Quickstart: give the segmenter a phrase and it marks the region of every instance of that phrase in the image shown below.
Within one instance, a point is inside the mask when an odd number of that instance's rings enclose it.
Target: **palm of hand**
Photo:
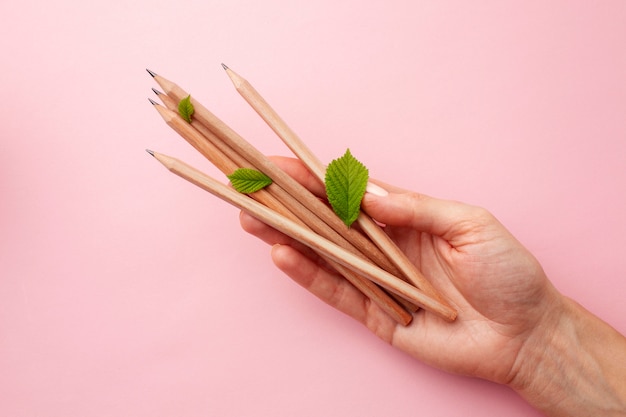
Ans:
[[[387,232],[414,263],[460,313],[455,323],[448,323],[427,312],[418,311],[411,326],[404,327],[389,323],[390,329],[376,331],[385,338],[385,333],[393,345],[427,363],[450,372],[481,377],[494,381],[505,383],[511,378],[515,360],[527,333],[533,331],[541,316],[549,306],[550,285],[537,261],[488,213],[482,213],[469,223],[461,221],[446,239],[407,228],[387,227]]]

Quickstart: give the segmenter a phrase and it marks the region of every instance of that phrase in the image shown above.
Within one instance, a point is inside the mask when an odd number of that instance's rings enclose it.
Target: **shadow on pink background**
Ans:
[[[237,211],[167,172],[143,151],[147,147],[179,157],[212,174],[217,172],[169,129],[148,103],[154,84],[145,67],[176,81],[267,154],[287,154],[286,148],[236,94],[219,64],[225,62],[255,85],[324,162],[350,149],[380,179],[435,196],[457,199],[489,208],[539,258],[556,287],[625,333],[626,185],[626,2],[614,1],[443,2],[272,1],[82,2],[67,0],[51,3],[28,0],[0,4],[0,78],[2,86],[0,141],[0,416],[351,416],[434,415],[528,416],[538,415],[506,388],[436,371],[385,345],[357,324],[314,299],[275,270],[268,257],[268,248],[239,230]]]

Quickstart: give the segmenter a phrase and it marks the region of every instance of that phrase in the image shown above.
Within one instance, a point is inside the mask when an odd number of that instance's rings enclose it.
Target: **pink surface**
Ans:
[[[626,333],[626,220],[626,44],[626,3],[620,0],[594,3],[584,1],[466,2],[252,1],[24,1],[0,3],[0,78],[2,85],[0,140],[0,416],[383,416],[432,415],[531,416],[536,414],[509,390],[483,381],[448,375],[421,364],[384,344],[357,324],[322,304],[276,271],[268,258],[268,248],[238,229],[237,211],[167,172],[143,151],[146,147],[184,159],[212,174],[217,172],[171,131],[148,104],[154,82],[143,69],[147,67],[176,81],[266,153],[288,152],[235,92],[219,64],[225,62],[255,85],[325,162],[341,154],[347,146],[380,179],[440,197],[453,198],[488,207],[538,256],[556,286],[620,330]]]

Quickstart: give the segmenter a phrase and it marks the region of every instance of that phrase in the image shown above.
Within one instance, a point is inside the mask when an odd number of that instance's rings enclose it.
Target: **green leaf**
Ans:
[[[325,182],[327,197],[334,211],[348,227],[358,218],[360,210],[361,201],[365,193],[368,180],[368,170],[362,163],[352,156],[348,148],[345,154],[341,157],[332,161],[327,168],[325,176]]]
[[[245,194],[253,193],[264,188],[272,183],[272,179],[263,173],[253,169],[245,168],[239,168],[231,174],[227,175],[233,187],[239,192]]]
[[[188,96],[180,101],[178,107],[178,111],[181,117],[187,121],[189,123],[191,123],[191,116],[193,115],[194,111],[194,107],[192,103],[191,102],[191,98],[189,94]]]

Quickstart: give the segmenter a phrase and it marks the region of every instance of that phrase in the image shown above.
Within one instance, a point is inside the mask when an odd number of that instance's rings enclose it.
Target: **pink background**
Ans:
[[[0,81],[2,88],[0,138],[0,416],[384,416],[428,415],[537,416],[511,390],[482,381],[449,375],[430,368],[387,346],[354,322],[319,302],[279,273],[270,262],[267,247],[240,230],[236,210],[167,172],[143,151],[146,147],[179,157],[212,174],[217,173],[167,127],[147,102],[154,84],[145,67],[176,81],[267,154],[287,154],[287,150],[236,93],[219,64],[223,61],[251,81],[325,162],[350,149],[378,178],[439,197],[452,198],[488,207],[538,256],[556,286],[620,330],[626,333],[626,196],[626,1],[548,1],[395,1],[317,0],[53,1],[20,0],[0,3]]]

